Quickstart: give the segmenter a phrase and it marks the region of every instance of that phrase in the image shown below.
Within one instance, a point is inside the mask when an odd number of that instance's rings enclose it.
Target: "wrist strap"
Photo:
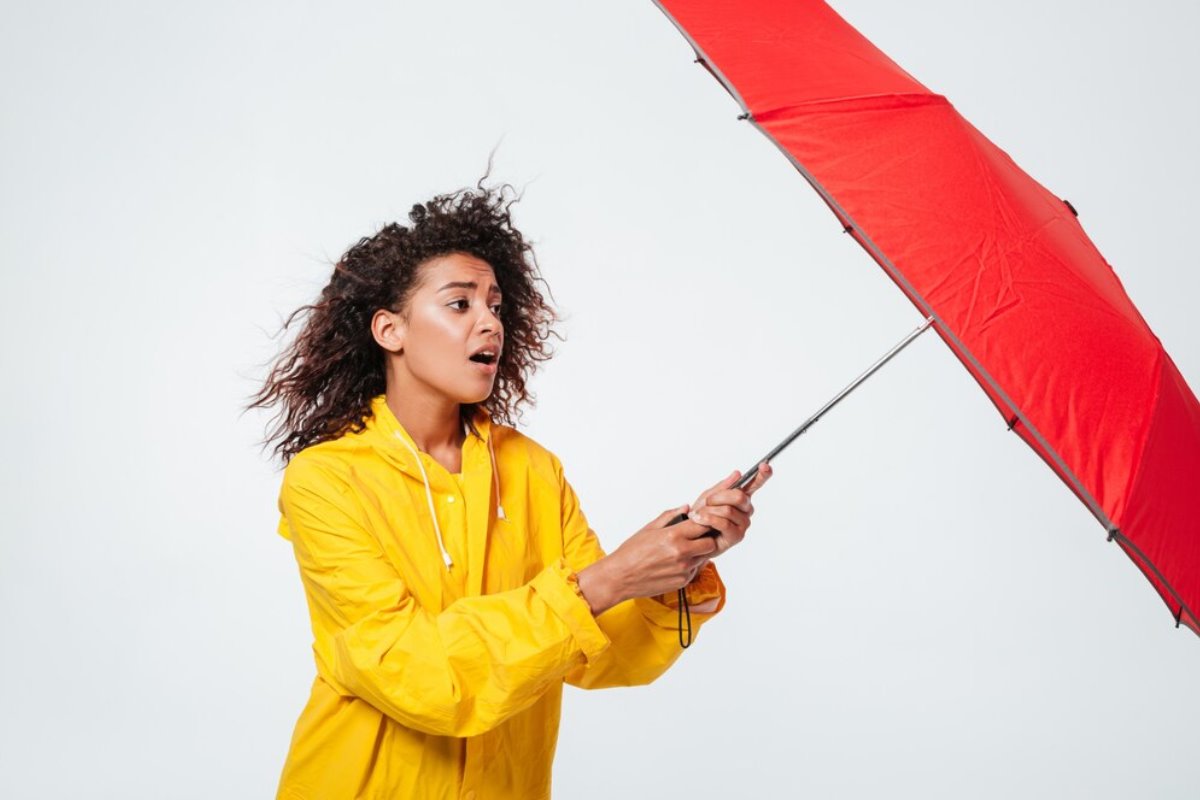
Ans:
[[[678,620],[679,642],[683,649],[687,649],[690,645],[692,641],[692,629],[690,613],[690,609],[685,585],[678,590]],[[686,617],[686,642],[684,637],[685,625],[685,615]]]

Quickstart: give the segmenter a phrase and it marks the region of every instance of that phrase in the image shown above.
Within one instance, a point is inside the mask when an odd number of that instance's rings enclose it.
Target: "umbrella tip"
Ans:
[[[752,117],[748,110],[737,117],[738,120],[748,120]]]
[[[1062,201],[1076,218],[1079,214],[1073,205],[1067,199],[1063,198]]]

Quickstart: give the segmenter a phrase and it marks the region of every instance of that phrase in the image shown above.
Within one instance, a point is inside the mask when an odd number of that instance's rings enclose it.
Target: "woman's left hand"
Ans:
[[[691,507],[689,517],[695,522],[707,526],[715,531],[716,549],[708,559],[714,558],[742,541],[749,526],[754,509],[749,497],[766,483],[772,473],[771,465],[761,462],[753,480],[743,489],[730,488],[743,477],[737,469],[724,479],[703,492]]]

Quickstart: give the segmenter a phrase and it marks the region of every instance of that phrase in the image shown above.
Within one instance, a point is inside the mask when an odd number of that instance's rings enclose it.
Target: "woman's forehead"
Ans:
[[[470,288],[481,287],[487,290],[500,291],[492,267],[485,261],[473,255],[462,253],[453,253],[429,259],[421,265],[421,290],[436,292],[446,288],[462,288],[462,284],[475,284]]]

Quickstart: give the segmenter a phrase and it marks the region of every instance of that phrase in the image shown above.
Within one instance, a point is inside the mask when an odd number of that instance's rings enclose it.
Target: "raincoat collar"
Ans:
[[[482,594],[485,556],[494,503],[496,519],[505,519],[505,513],[501,501],[500,483],[493,439],[494,427],[485,409],[477,407],[471,420],[476,432],[469,431],[463,443],[461,466],[466,496],[472,498],[467,507],[467,591],[473,595]],[[444,561],[450,570],[450,562],[432,499],[430,470],[437,479],[436,461],[428,457],[429,471],[424,467],[418,446],[386,403],[386,394],[379,394],[370,401],[371,415],[366,421],[366,432],[373,435],[373,446],[390,462],[407,474],[423,483],[434,535]]]
[[[386,402],[386,394],[378,394],[370,400],[370,416],[366,423],[368,428],[374,427],[387,438],[401,437],[416,449],[420,450],[409,433],[398,420]],[[481,406],[477,406],[470,420],[476,432],[469,430],[463,448],[465,453],[472,439],[477,439],[486,446],[490,443],[492,432],[492,423],[489,415]],[[408,452],[403,447],[401,452]]]

